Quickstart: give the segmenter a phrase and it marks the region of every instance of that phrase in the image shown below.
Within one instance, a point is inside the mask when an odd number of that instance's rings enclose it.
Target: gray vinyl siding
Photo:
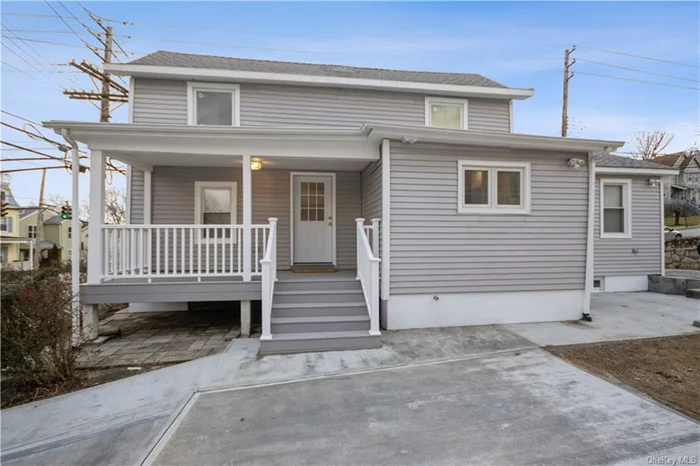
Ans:
[[[649,176],[631,176],[617,175],[602,178],[632,179],[632,239],[626,239],[600,238],[600,175],[596,179],[594,225],[594,277],[615,276],[639,276],[661,273],[661,227],[662,223],[660,207],[659,187],[650,186],[647,181]]]
[[[432,144],[403,144],[391,141],[391,294],[566,290],[583,290],[585,273],[588,190],[587,170],[574,170],[566,164],[571,154],[528,151],[479,150],[467,147]],[[531,215],[481,215],[457,213],[458,179],[457,161],[461,159],[512,161],[531,161]]]
[[[130,204],[130,217],[129,222],[133,224],[144,224],[144,202],[145,198],[144,193],[144,172],[131,166],[131,176],[130,185],[131,199],[129,200]]]
[[[358,127],[368,121],[423,126],[425,122],[425,95],[399,92],[279,85],[261,84],[241,84],[241,101],[240,106],[241,126],[345,126]],[[134,102],[133,123],[142,123],[187,125],[187,81],[136,78],[134,88]],[[468,129],[508,132],[510,128],[509,115],[509,100],[468,99]]]
[[[237,224],[242,223],[242,174],[240,169],[184,167],[169,167],[157,166],[153,173],[153,201],[152,214],[153,224],[195,224],[194,187],[195,181],[230,181],[237,182]],[[278,219],[278,269],[289,269],[290,262],[290,170],[261,170],[252,174],[252,224],[268,224],[268,218],[274,217]],[[337,268],[342,269],[354,269],[356,264],[355,243],[355,219],[361,215],[361,185],[359,172],[336,172],[336,226]]]
[[[382,217],[382,161],[379,160],[368,165],[362,172],[362,217],[369,220]]]

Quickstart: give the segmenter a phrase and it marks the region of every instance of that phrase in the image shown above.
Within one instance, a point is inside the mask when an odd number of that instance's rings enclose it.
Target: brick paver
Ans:
[[[196,310],[192,311],[145,313],[130,313],[122,311],[100,321],[100,325],[117,326],[122,334],[99,345],[86,345],[78,361],[78,368],[95,368],[154,365],[184,362],[222,352],[232,339],[238,338],[240,331],[237,314],[219,311]]]

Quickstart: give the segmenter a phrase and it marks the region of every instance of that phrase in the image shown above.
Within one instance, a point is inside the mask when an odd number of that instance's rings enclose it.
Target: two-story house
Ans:
[[[608,155],[623,142],[513,134],[513,103],[533,96],[533,89],[511,88],[476,74],[423,72],[242,59],[156,51],[131,63],[105,65],[112,74],[130,77],[130,122],[121,124],[56,121],[43,123],[70,141],[79,141],[90,147],[90,226],[87,282],[81,286],[81,300],[89,308],[103,302],[172,303],[203,301],[240,301],[244,335],[249,324],[251,300],[262,302],[261,352],[276,352],[377,347],[382,329],[390,329],[579,319],[589,313],[594,282],[606,290],[641,287],[640,277],[663,271],[660,175],[676,173],[671,168]],[[129,164],[129,225],[104,225],[102,208],[106,155]],[[595,247],[615,261],[594,266]]]
[[[20,214],[21,208],[14,197],[9,182],[3,181],[1,187],[0,195],[3,205],[6,205],[6,215],[0,218],[0,261],[1,265],[19,269],[31,268],[31,262],[29,259],[29,254],[25,255],[21,252],[25,247],[29,252],[30,244],[30,239],[21,233],[20,224]]]
[[[44,219],[43,226],[43,232],[40,244],[41,251],[53,249],[54,247],[58,249],[58,260],[65,262],[70,261],[71,257],[72,241],[72,227],[70,219],[63,219],[58,215],[54,215]],[[38,211],[36,207],[28,207],[20,213],[19,226],[20,236],[34,240],[37,238],[38,231],[37,224]],[[85,258],[87,253],[87,222],[81,222],[80,241],[79,245],[81,258]],[[21,246],[20,253],[22,260],[29,260],[30,250],[27,244]]]
[[[700,204],[700,150],[684,151],[657,157],[652,160],[653,162],[677,169],[680,173],[665,178],[665,194],[668,199],[692,202],[696,204]]]

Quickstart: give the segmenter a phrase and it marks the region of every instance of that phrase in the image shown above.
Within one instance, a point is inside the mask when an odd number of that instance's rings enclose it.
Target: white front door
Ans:
[[[293,260],[294,264],[305,263],[333,263],[333,202],[333,175],[320,174],[318,175],[293,175]]]

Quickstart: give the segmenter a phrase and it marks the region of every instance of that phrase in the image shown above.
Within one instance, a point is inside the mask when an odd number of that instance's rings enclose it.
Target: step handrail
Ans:
[[[262,325],[261,340],[268,340],[272,339],[271,330],[271,314],[275,283],[277,279],[277,255],[276,248],[277,218],[268,218],[270,224],[268,238],[263,259],[260,261],[262,273],[261,281],[262,301]]]
[[[370,320],[370,328],[369,333],[372,337],[381,335],[379,328],[379,266],[381,259],[375,256],[370,245],[364,225],[365,219],[359,217],[356,221],[356,232],[357,242],[356,246],[357,262],[357,278],[361,283]]]

